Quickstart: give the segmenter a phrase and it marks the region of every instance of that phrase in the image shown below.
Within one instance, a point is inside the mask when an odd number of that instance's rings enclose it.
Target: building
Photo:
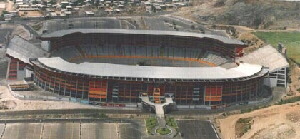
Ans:
[[[263,65],[243,62],[236,63],[237,60],[244,56],[243,49],[248,46],[239,41],[219,36],[184,32],[172,31],[136,30],[112,29],[71,29],[58,31],[49,34],[45,34],[39,37],[42,42],[42,47],[49,55],[43,57],[36,55],[26,57],[30,62],[25,62],[28,69],[32,71],[32,77],[36,85],[48,91],[64,96],[68,96],[85,102],[116,103],[139,103],[141,95],[147,95],[152,102],[163,103],[169,97],[173,98],[177,105],[218,105],[254,101],[266,96],[263,90],[265,80],[269,72],[268,68]],[[16,56],[8,53],[8,56],[17,60],[24,61]]]
[[[269,45],[261,48],[238,59],[237,61],[249,63],[254,64],[262,65],[269,68],[269,73],[267,77],[265,79],[265,84],[268,86],[273,87],[278,86],[287,87],[287,79],[289,64],[286,60],[285,56],[285,53],[282,54],[282,53],[278,51],[273,47]]]

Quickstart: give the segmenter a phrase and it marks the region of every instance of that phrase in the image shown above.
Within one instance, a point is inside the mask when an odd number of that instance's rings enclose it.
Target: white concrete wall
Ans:
[[[265,78],[264,80],[264,84],[267,86],[272,87],[270,88],[275,87],[276,87],[277,83],[277,79],[275,78]]]
[[[49,52],[50,50],[50,42],[48,41],[42,41],[41,44],[41,48],[44,50]]]
[[[31,77],[31,73],[32,75],[33,71],[31,71],[25,68],[25,77],[28,78],[26,77]]]

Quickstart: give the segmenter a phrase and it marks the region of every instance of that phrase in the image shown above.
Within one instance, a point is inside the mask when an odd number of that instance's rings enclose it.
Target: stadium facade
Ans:
[[[269,74],[268,68],[252,63],[235,62],[243,56],[243,49],[247,46],[241,42],[224,37],[183,32],[164,31],[127,30],[117,29],[74,29],[70,30],[63,30],[44,35],[39,38],[42,42],[42,48],[47,51],[43,56],[39,55],[35,56],[24,56],[26,60],[22,60],[15,50],[11,50],[7,55],[17,61],[25,63],[28,71],[28,76],[33,78],[35,84],[48,91],[64,96],[68,96],[89,102],[97,102],[136,103],[140,101],[139,97],[142,95],[147,95],[155,102],[159,103],[164,102],[165,97],[172,97],[176,104],[185,105],[213,105],[235,103],[257,100],[263,96],[263,88],[266,78]]]

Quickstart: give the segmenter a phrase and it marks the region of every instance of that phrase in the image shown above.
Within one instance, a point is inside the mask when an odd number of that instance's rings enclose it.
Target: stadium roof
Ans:
[[[245,45],[245,44],[238,40],[233,39],[221,36],[204,34],[195,33],[191,32],[172,31],[168,31],[148,30],[137,30],[119,29],[72,29],[68,30],[61,30],[57,31],[47,34],[41,36],[42,38],[61,37],[65,35],[71,34],[74,33],[81,33],[85,34],[94,33],[100,33],[119,34],[130,34],[149,35],[168,35],[173,36],[190,37],[205,38],[209,38],[221,41],[222,42],[228,44]]]
[[[275,71],[282,68],[290,66],[289,65],[289,64],[286,60],[286,58],[273,47],[269,45],[264,47],[263,47],[253,52],[248,54],[243,57],[240,58],[236,61],[242,61],[248,63],[261,65],[265,67],[268,67],[270,72]]]
[[[22,38],[18,36],[14,36],[10,41],[9,45],[6,52],[8,55],[18,59],[26,63],[29,63],[29,58],[35,58],[44,57],[46,56],[46,52],[32,44]]]
[[[78,64],[74,63],[70,63],[66,61],[59,57],[54,57],[52,58],[38,58],[37,62],[33,61],[34,64],[44,66],[53,70],[53,69],[59,71],[73,73],[95,76],[108,77],[114,77],[137,78],[167,79],[192,80],[192,79],[199,80],[199,79],[204,80],[209,79],[207,80],[215,79],[213,80],[224,79],[242,78],[255,75],[259,73],[263,70],[262,66],[243,63],[236,67],[228,69],[220,67],[170,67],[148,66],[136,66],[115,64],[105,63],[82,63]]]

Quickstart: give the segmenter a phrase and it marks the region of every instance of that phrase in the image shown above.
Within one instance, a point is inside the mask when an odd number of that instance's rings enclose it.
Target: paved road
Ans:
[[[0,120],[0,123],[42,123],[50,123],[61,122],[65,122],[80,123],[78,122],[85,123],[130,123],[137,124],[136,121],[137,120],[125,119],[116,119],[118,118],[110,119],[107,118],[103,119],[85,118],[73,118],[71,119],[23,119],[5,120]]]
[[[74,109],[56,110],[33,110],[15,111],[2,111],[0,112],[0,116],[15,116],[32,115],[49,114],[54,114],[52,115],[59,114],[88,114],[97,113],[114,114],[145,114],[145,112],[143,112],[140,110],[132,110],[116,109],[112,108],[110,109]]]
[[[185,139],[218,139],[216,134],[213,129],[210,122],[209,121],[191,120],[180,120],[176,121],[178,122],[179,129],[181,133],[182,134],[183,134],[182,138]]]

